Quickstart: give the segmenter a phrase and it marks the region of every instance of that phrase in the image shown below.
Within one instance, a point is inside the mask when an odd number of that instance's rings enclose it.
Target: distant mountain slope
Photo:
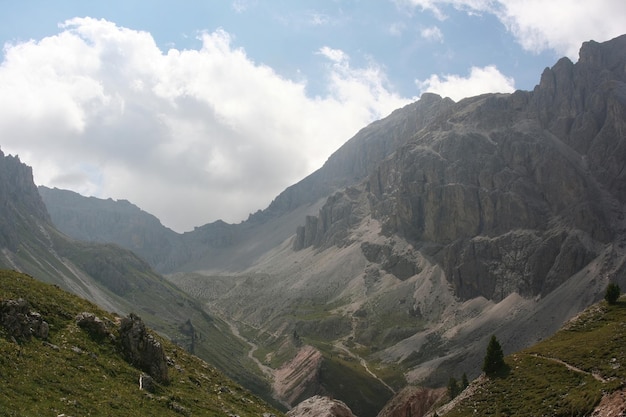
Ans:
[[[197,227],[191,232],[178,234],[162,226],[156,218],[126,201],[117,201],[84,197],[70,191],[39,187],[40,194],[56,227],[64,233],[77,239],[88,241],[115,243],[136,253],[151,264],[158,271],[164,273],[210,269],[233,270],[242,270],[250,266],[260,257],[292,235],[304,216],[317,213],[320,206],[328,196],[336,191],[364,180],[377,165],[428,123],[434,115],[444,112],[454,103],[449,99],[442,100],[432,94],[425,94],[421,100],[397,110],[387,117],[364,128],[329,158],[324,166],[300,182],[289,187],[274,199],[268,208],[251,215],[248,220],[239,224],[229,224],[219,221]]]
[[[254,363],[247,356],[248,346],[232,334],[229,327],[221,319],[208,315],[198,302],[156,273],[146,262],[127,250],[117,245],[85,242],[72,239],[55,229],[33,181],[31,168],[21,163],[18,158],[0,153],[0,261],[0,267],[24,272],[42,281],[57,285],[97,304],[103,308],[120,314],[137,313],[155,330],[220,368],[229,375],[270,400],[269,386]]]
[[[79,240],[88,242],[113,243],[131,250],[145,260],[157,270],[163,270],[169,267],[168,263],[173,252],[180,252],[181,240],[178,234],[162,225],[158,219],[127,201],[118,201],[98,199],[93,197],[87,198],[71,191],[47,188],[41,185],[38,190],[55,225],[67,235]]]
[[[279,415],[275,410],[227,378],[213,367],[168,341],[148,331],[147,336],[133,328],[132,338],[139,344],[131,345],[144,352],[149,350],[141,344],[150,340],[162,356],[153,353],[148,364],[157,364],[161,359],[167,362],[166,367],[152,377],[152,389],[144,377],[142,390],[139,384],[140,376],[149,372],[130,363],[120,318],[102,310],[95,305],[50,285],[39,282],[26,275],[11,271],[0,271],[0,415],[26,415],[155,416],[188,415],[201,416],[232,415],[248,416]],[[80,321],[80,315],[94,319]],[[157,376],[168,378],[157,381]]]

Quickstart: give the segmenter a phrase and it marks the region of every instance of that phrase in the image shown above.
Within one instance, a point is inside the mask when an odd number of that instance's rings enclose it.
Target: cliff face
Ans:
[[[15,250],[19,244],[21,233],[29,233],[31,228],[36,229],[37,222],[50,222],[49,216],[33,182],[32,169],[22,163],[17,156],[6,156],[0,150],[0,246]]]
[[[338,193],[329,198],[316,217],[310,217],[298,231],[294,249],[310,246],[320,248],[343,241],[351,224],[356,224],[368,213],[382,223],[382,231],[386,236],[398,235],[422,248],[442,266],[457,295],[466,300],[479,296],[498,301],[515,292],[527,296],[546,295],[594,259],[603,245],[624,238],[623,217],[626,153],[626,36],[603,44],[588,42],[583,45],[579,62],[575,64],[565,58],[543,73],[540,83],[533,92],[519,92],[509,95],[486,95],[467,99],[452,105],[438,105],[439,111],[430,114],[429,122],[391,156],[374,168],[362,188]],[[445,103],[443,99],[429,95],[427,101]]]

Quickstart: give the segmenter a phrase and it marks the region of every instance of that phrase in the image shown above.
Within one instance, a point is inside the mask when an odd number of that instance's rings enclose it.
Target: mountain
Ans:
[[[156,270],[167,270],[171,252],[179,252],[176,247],[181,244],[178,234],[163,226],[157,218],[143,211],[136,206],[127,201],[104,200],[93,198],[86,198],[71,191],[57,189],[53,190],[40,186],[38,190],[56,226],[62,224],[63,232],[77,240],[104,243],[115,243],[134,252],[146,261]]]
[[[153,328],[164,336],[219,367],[230,376],[271,401],[270,388],[253,361],[247,357],[248,344],[232,334],[229,326],[218,317],[210,316],[197,301],[153,271],[150,265],[133,253],[114,244],[92,243],[75,240],[61,233],[53,226],[45,206],[33,181],[32,169],[21,162],[18,157],[6,156],[0,151],[0,257],[0,268],[10,269],[26,273],[42,281],[57,285],[97,304],[103,308],[121,314],[137,313]]]
[[[519,351],[555,333],[562,324],[599,299],[610,280],[625,286],[626,110],[626,35],[601,44],[590,40],[582,45],[577,64],[565,58],[545,70],[533,91],[481,95],[456,102],[430,94],[361,130],[310,176],[282,192],[269,206],[238,225],[215,222],[178,236],[182,252],[171,251],[166,278],[237,327],[255,347],[251,353],[272,375],[274,392],[292,405],[314,394],[330,394],[346,403],[357,416],[374,416],[395,393],[408,384],[442,387],[452,377],[479,376],[484,347],[492,334],[497,334],[507,353]]]
[[[62,290],[58,287],[43,283],[23,274],[12,271],[0,271],[0,415],[12,415],[169,416],[173,415],[194,416],[236,415],[245,416],[278,416],[279,412],[227,378],[213,367],[148,329],[137,316],[120,317],[102,310],[94,304]]]

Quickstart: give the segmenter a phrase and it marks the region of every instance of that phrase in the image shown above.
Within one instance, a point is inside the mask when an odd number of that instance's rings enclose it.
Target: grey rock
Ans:
[[[75,319],[78,326],[89,333],[91,337],[97,340],[101,340],[108,337],[112,336],[105,323],[99,317],[95,316],[95,314],[87,312],[82,312],[77,315]]]
[[[49,334],[49,325],[38,312],[32,311],[29,303],[22,298],[15,300],[10,299],[4,300],[0,303],[0,323],[6,329],[10,336],[23,341],[28,340],[33,336],[40,339],[47,339]]]
[[[123,318],[120,325],[119,334],[119,340],[122,351],[127,361],[134,366],[146,372],[159,383],[169,383],[167,360],[162,345],[153,335],[148,332],[142,320],[136,315],[132,313],[128,316]]]
[[[341,401],[329,398],[330,397],[314,396],[297,405],[286,414],[289,417],[355,417],[349,407]]]

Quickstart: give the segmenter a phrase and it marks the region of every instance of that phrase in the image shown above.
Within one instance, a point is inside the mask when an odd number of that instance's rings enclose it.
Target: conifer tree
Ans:
[[[448,393],[450,400],[454,399],[460,392],[460,388],[457,381],[454,377],[450,377],[448,385]]]
[[[606,289],[605,295],[605,299],[608,303],[608,304],[612,305],[616,304],[621,292],[619,285],[615,283],[609,283]]]
[[[505,366],[504,360],[504,356],[503,351],[500,344],[493,334],[488,345],[484,361],[482,370],[489,376],[493,375],[500,370]]]

